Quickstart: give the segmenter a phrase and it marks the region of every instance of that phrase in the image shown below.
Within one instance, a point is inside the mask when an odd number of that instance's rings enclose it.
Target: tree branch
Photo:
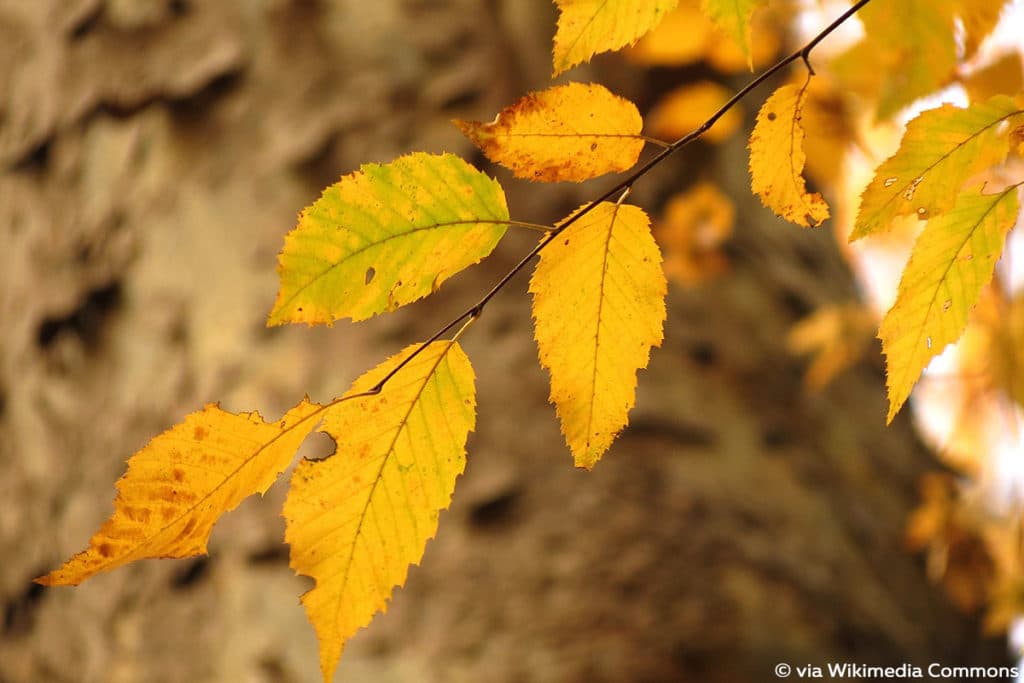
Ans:
[[[664,148],[631,174],[572,215],[553,230],[501,278],[479,301],[437,331],[376,384],[368,393],[379,393],[388,381],[427,347],[464,320],[472,321],[479,317],[488,303],[536,256],[564,230],[590,212],[601,203],[631,188],[633,184],[666,159],[702,136],[726,113],[756,88],[781,70],[797,60],[802,60],[811,75],[815,73],[809,61],[810,54],[817,45],[872,0],[859,0],[803,46],[779,61],[745,85],[703,123],[697,128]]]

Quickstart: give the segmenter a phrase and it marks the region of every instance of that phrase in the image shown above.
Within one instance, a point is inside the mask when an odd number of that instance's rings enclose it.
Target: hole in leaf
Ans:
[[[369,285],[373,280],[375,276],[375,270],[373,267],[369,267],[366,271],[364,281],[364,285]]]

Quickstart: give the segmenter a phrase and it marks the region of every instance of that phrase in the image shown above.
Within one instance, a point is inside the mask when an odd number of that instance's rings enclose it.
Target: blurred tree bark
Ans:
[[[533,244],[534,235],[514,235],[484,266],[452,282],[437,298],[364,326],[266,331],[262,324],[275,292],[274,256],[297,211],[342,173],[416,149],[474,154],[447,119],[486,118],[524,92],[546,86],[554,11],[546,0],[188,2],[0,0],[0,253],[0,465],[3,636],[0,640],[0,681],[309,681],[318,678],[314,638],[296,598],[308,584],[288,571],[279,512],[284,486],[225,518],[214,533],[210,560],[141,563],[70,590],[41,590],[28,582],[82,546],[110,511],[113,486],[129,454],[205,401],[276,415],[308,391],[317,400],[340,394],[356,375],[445,322]],[[986,665],[1004,662],[1004,644],[981,637],[977,620],[957,612],[901,542],[921,474],[937,466],[903,419],[884,429],[884,384],[878,362],[857,366],[816,397],[801,388],[802,363],[784,350],[788,326],[819,305],[855,297],[850,275],[826,231],[801,231],[768,217],[748,192],[743,141],[714,150],[698,147],[639,186],[634,200],[649,207],[696,175],[715,178],[739,204],[738,233],[729,246],[731,273],[696,289],[672,291],[666,341],[641,376],[632,424],[592,474],[575,471],[560,436],[532,343],[524,278],[496,300],[465,340],[479,377],[480,416],[467,470],[423,562],[388,612],[349,645],[339,681],[771,681],[775,662]],[[507,184],[515,217],[550,222],[574,209],[604,185],[556,187]],[[610,77],[613,87],[643,98],[643,79],[610,56],[580,70],[575,80]]]

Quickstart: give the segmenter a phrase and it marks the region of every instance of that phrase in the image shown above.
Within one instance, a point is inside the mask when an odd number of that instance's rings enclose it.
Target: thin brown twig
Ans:
[[[368,393],[379,393],[388,381],[427,347],[464,320],[478,318],[492,298],[506,286],[522,269],[563,231],[602,203],[617,194],[631,188],[633,184],[670,156],[702,136],[725,114],[752,91],[778,72],[795,61],[801,60],[812,75],[814,71],[809,59],[814,48],[829,35],[872,0],[859,0],[803,46],[777,62],[738,91],[700,126],[664,148],[631,174],[595,199],[591,201],[552,230],[493,286],[477,303],[443,326],[379,381]]]

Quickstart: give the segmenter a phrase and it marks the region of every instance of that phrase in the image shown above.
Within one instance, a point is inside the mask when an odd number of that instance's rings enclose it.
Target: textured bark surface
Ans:
[[[276,416],[306,393],[321,401],[341,393],[354,377],[413,340],[422,338],[475,296],[534,243],[535,234],[511,236],[483,267],[454,280],[435,298],[359,327],[264,329],[276,288],[275,255],[297,212],[342,173],[416,149],[473,154],[448,119],[488,117],[526,91],[546,87],[554,10],[546,0],[151,2],[128,0],[0,0],[0,465],[0,606],[0,682],[314,681],[318,678],[315,640],[297,599],[310,584],[289,571],[279,510],[285,487],[245,503],[214,530],[210,559],[142,562],[71,589],[41,589],[28,582],[81,548],[106,515],[127,456],[206,401]],[[988,664],[1004,657],[1001,642],[980,640],[976,622],[957,613],[902,546],[903,529],[920,474],[935,466],[905,423],[884,429],[884,385],[878,365],[860,365],[818,397],[801,391],[801,364],[783,349],[787,327],[817,305],[854,296],[849,275],[825,232],[800,231],[769,218],[749,196],[742,140],[714,152],[701,149],[655,174],[634,197],[649,205],[697,173],[717,176],[741,206],[731,274],[699,289],[672,292],[666,342],[641,377],[632,425],[592,474],[576,471],[560,436],[533,345],[524,277],[498,298],[464,340],[479,376],[480,416],[467,470],[424,560],[386,613],[348,646],[338,681],[770,681],[775,662]],[[596,188],[507,184],[514,217],[551,222],[582,203]],[[613,88],[643,99],[642,77],[609,57],[574,78],[608,77]],[[324,453],[321,441],[303,452]]]

